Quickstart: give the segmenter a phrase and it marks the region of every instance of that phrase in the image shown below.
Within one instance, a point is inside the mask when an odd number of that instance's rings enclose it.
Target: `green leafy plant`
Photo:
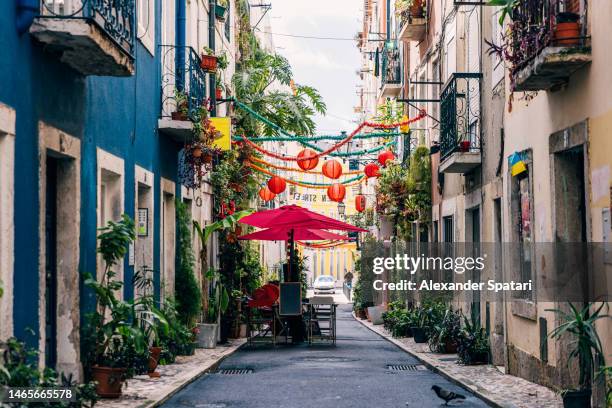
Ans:
[[[4,350],[0,357],[0,388],[7,387],[27,387],[32,388],[55,387],[69,387],[75,389],[75,401],[59,403],[44,402],[32,403],[27,406],[46,407],[93,407],[98,398],[96,391],[96,386],[94,382],[79,383],[73,379],[72,375],[67,376],[63,373],[59,373],[52,369],[48,368],[40,370],[38,366],[38,352],[16,338],[10,338],[5,342],[0,342],[0,349]]]
[[[464,325],[459,334],[457,341],[459,361],[468,365],[481,363],[485,363],[488,361],[490,350],[490,345],[488,336],[484,328],[481,326],[480,321],[473,313],[469,319],[464,315],[462,315]]]
[[[144,334],[149,346],[159,347],[161,344],[160,339],[162,335],[167,333],[169,329],[169,325],[163,313],[158,308],[153,293],[153,270],[145,266],[142,270],[135,272],[133,279],[133,286],[137,294],[133,304],[134,309],[133,313],[135,318],[134,322]]]
[[[177,302],[177,307],[178,315],[182,322],[188,327],[195,327],[196,322],[201,312],[201,292],[200,287],[195,275],[195,257],[192,244],[192,220],[186,204],[177,198],[176,203],[176,221],[178,246],[177,255],[177,267],[175,275],[175,291]]]
[[[578,359],[579,375],[579,385],[580,389],[590,389],[594,372],[605,366],[605,360],[601,340],[598,334],[595,326],[595,322],[601,319],[610,318],[610,316],[601,312],[607,305],[604,301],[597,307],[591,303],[587,304],[581,309],[576,308],[570,301],[568,305],[570,311],[568,313],[560,309],[546,309],[558,315],[561,319],[562,323],[550,332],[549,336],[554,339],[558,339],[565,335],[569,335],[573,337],[573,349],[570,351],[568,365],[572,359]]]
[[[134,322],[134,309],[133,304],[119,299],[117,295],[123,288],[123,282],[116,279],[116,273],[113,269],[125,256],[129,244],[135,240],[134,222],[130,217],[124,214],[119,222],[109,221],[108,225],[100,229],[98,251],[105,264],[103,273],[99,281],[86,273],[85,285],[94,290],[96,301],[96,310],[86,316],[87,325],[86,336],[90,343],[90,352],[88,356],[88,366],[96,365],[110,367],[132,368],[134,355],[146,353],[147,346],[144,334]]]
[[[512,13],[519,3],[519,0],[489,0],[487,4],[489,6],[497,6],[502,7],[498,22],[502,27],[507,16],[509,16],[512,18]]]
[[[221,275],[212,268],[208,270],[206,277],[211,284],[211,295],[205,317],[205,322],[211,324],[217,323],[218,320],[221,314],[227,310],[230,301],[228,291],[221,281]]]
[[[461,314],[451,308],[448,308],[445,313],[444,316],[440,322],[435,322],[430,329],[429,338],[429,346],[432,352],[436,352],[440,353],[448,351],[449,347],[455,347],[461,331]]]

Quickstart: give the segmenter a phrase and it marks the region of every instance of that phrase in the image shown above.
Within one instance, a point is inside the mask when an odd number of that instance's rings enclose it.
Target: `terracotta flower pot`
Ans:
[[[99,396],[103,398],[117,398],[121,396],[126,370],[125,368],[117,368],[94,366],[92,369],[92,374],[93,378],[96,382],[96,391]]]
[[[221,88],[217,88],[215,91],[215,97],[218,101],[219,100],[223,98],[223,92]]]
[[[410,15],[413,17],[423,17],[423,0],[413,0],[412,6],[410,8]]]
[[[448,354],[457,353],[457,343],[451,340],[447,340],[445,343],[445,353],[450,353]]]
[[[217,57],[213,55],[208,55],[202,54],[201,57],[200,67],[204,70],[208,72],[213,72],[216,70],[217,66]]]
[[[459,146],[460,153],[461,152],[467,152],[470,150],[471,142],[469,141],[460,141]]]
[[[150,353],[148,363],[148,373],[149,377],[155,378],[160,377],[159,373],[155,371],[157,367],[159,362],[162,349],[161,347],[150,347],[149,350]]]
[[[555,25],[554,34],[555,44],[558,45],[568,46],[579,45],[580,41],[580,24],[577,22],[562,22]]]
[[[201,157],[203,153],[201,148],[199,147],[197,147],[192,150],[192,156],[196,158],[197,158]]]
[[[186,113],[177,111],[173,112],[172,111],[171,116],[172,120],[183,121],[188,121],[189,119]]]

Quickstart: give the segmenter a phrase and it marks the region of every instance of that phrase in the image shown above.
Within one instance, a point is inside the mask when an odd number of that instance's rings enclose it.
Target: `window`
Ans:
[[[445,33],[446,37],[445,76],[445,79],[448,79],[452,74],[456,72],[456,61],[457,57],[456,52],[456,43],[455,39],[456,33],[456,21],[454,17],[448,25]]]
[[[443,217],[443,241],[446,243],[450,243],[454,241],[453,221],[453,217],[451,216],[445,216],[447,217]]]
[[[137,33],[138,38],[149,52],[154,56],[155,20],[155,0],[137,0],[137,7],[138,29]]]
[[[533,197],[531,175],[532,169],[531,164],[530,154],[523,153],[528,170],[516,176],[510,176],[512,222],[514,226],[512,233],[513,234],[512,241],[519,243],[515,248],[518,267],[515,274],[517,279],[523,282],[529,281],[533,277],[532,249],[533,201]],[[515,296],[519,298],[530,300],[532,295],[531,291],[525,291]]]
[[[227,1],[227,7],[226,18],[224,26],[224,32],[225,36],[228,41],[231,41],[231,14],[230,9],[231,5],[231,1]]]

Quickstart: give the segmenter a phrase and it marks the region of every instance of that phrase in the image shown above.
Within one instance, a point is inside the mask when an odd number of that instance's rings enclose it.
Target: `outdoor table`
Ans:
[[[312,345],[314,341],[320,340],[330,342],[334,345],[336,344],[336,314],[337,304],[333,302],[333,297],[312,297],[308,306],[308,343]]]

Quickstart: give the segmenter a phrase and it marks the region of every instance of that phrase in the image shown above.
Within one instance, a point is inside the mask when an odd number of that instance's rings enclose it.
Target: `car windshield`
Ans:
[[[330,276],[321,276],[316,280],[319,282],[333,282],[333,278]]]

